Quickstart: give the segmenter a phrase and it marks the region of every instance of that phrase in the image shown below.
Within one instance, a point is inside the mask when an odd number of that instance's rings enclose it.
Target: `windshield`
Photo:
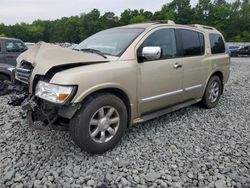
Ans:
[[[144,29],[134,28],[119,28],[115,29],[112,29],[103,31],[91,36],[82,42],[77,46],[75,48],[76,50],[91,49],[97,50],[104,54],[108,55],[117,56],[121,56],[122,54],[135,39],[136,37],[144,31]]]

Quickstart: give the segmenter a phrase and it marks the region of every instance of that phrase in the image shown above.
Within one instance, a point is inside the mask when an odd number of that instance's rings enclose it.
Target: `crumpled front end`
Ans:
[[[36,129],[48,129],[67,130],[68,128],[69,120],[73,117],[77,110],[81,107],[80,104],[74,106],[70,105],[60,106],[43,100],[31,95],[31,96],[27,97],[22,104],[22,109],[26,112],[26,116],[29,124],[32,127]]]
[[[65,127],[68,122],[73,116],[79,107],[79,105],[71,103],[70,98],[67,101],[67,103],[58,104],[55,102],[51,102],[36,95],[36,88],[39,82],[41,81],[50,85],[50,81],[56,73],[79,66],[83,66],[91,64],[102,63],[108,62],[108,60],[98,55],[90,53],[86,53],[75,51],[71,49],[67,49],[57,46],[42,42],[35,45],[25,52],[18,57],[17,62],[17,66],[15,70],[15,79],[20,82],[19,87],[21,85],[25,86],[22,97],[13,97],[11,103],[14,105],[22,104],[22,107],[25,112],[30,125],[33,125],[37,128],[46,127],[50,127],[55,124]],[[78,88],[75,85],[74,88]]]

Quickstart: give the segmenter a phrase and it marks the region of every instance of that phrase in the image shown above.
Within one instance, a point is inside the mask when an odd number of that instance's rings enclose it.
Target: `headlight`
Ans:
[[[61,104],[65,102],[69,97],[72,93],[75,87],[73,86],[62,86],[48,83],[43,81],[39,81],[36,87],[35,94],[38,97],[48,101]]]

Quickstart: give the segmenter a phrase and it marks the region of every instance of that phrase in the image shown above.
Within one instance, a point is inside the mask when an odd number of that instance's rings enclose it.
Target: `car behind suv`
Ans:
[[[27,49],[26,45],[20,40],[18,39],[10,38],[6,38],[0,37],[0,95],[3,95],[7,93],[7,87],[5,83],[4,82],[5,80],[9,80],[10,81],[12,79],[13,71],[16,65],[16,58],[23,52]]]
[[[215,28],[199,25],[186,26],[174,24],[171,20],[167,23],[157,22],[132,25],[109,29],[98,33],[88,38],[78,45],[75,50],[67,49],[45,43],[41,43],[19,56],[16,71],[16,79],[29,85],[29,97],[23,102],[23,109],[27,111],[27,117],[31,125],[38,127],[49,127],[53,125],[68,126],[72,137],[76,144],[85,151],[92,153],[102,153],[114,147],[121,138],[127,127],[133,124],[145,121],[179,109],[200,102],[207,108],[212,108],[217,105],[225,84],[229,77],[230,60],[225,50],[224,38]]]
[[[232,57],[245,56],[250,56],[250,46],[246,46],[239,48],[231,51],[231,55]]]

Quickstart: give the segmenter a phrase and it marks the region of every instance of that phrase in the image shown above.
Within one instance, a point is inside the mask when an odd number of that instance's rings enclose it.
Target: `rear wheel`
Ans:
[[[8,93],[8,89],[7,86],[4,82],[5,80],[9,80],[9,78],[8,77],[4,75],[0,75],[0,96],[4,95]]]
[[[110,94],[98,94],[88,99],[84,103],[82,107],[76,115],[70,122],[70,131],[72,138],[79,147],[85,151],[90,153],[97,154],[103,153],[111,149],[118,143],[125,131],[127,127],[127,122],[128,116],[126,107],[122,100],[114,95]]]
[[[212,108],[216,107],[220,98],[222,91],[222,84],[221,80],[218,76],[214,75],[216,76],[212,76],[209,81],[206,88],[205,93],[203,97],[202,103],[203,107],[208,108]]]

